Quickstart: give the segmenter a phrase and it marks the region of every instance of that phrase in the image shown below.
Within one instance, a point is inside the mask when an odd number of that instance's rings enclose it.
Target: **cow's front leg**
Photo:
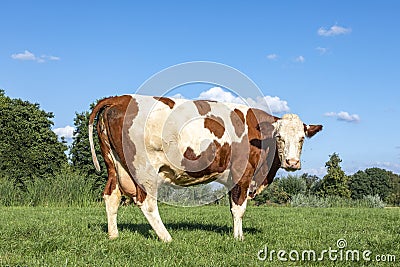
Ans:
[[[109,239],[113,239],[118,237],[117,220],[117,213],[121,198],[121,192],[120,192],[118,184],[117,184],[115,189],[112,191],[110,195],[104,194],[103,197],[105,201],[108,223],[108,229]]]
[[[231,212],[233,220],[234,236],[236,239],[243,240],[243,236],[242,223],[243,216],[246,209],[248,191],[252,176],[253,176],[254,172],[252,165],[244,160],[240,160],[240,157],[238,157],[235,163],[232,165],[231,170],[232,180],[236,183],[232,188],[229,193],[230,204]]]
[[[167,230],[164,225],[159,214],[158,208],[157,201],[156,197],[153,196],[158,194],[155,193],[154,195],[148,193],[145,199],[142,203],[139,203],[141,209],[143,213],[154,230],[159,238],[164,242],[168,242],[172,241],[172,238]]]
[[[233,226],[234,238],[239,239],[237,240],[242,240],[244,239],[243,235],[242,224],[243,216],[246,209],[247,203],[247,198],[242,202],[240,204],[239,199],[235,193],[235,188],[231,191],[230,196],[230,204],[231,212],[233,220]]]

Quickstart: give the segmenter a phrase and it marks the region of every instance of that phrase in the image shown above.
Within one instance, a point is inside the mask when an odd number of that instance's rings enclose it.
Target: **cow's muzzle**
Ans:
[[[299,159],[291,158],[293,159],[287,159],[283,162],[282,167],[287,171],[293,171],[300,170],[301,168],[301,164]]]

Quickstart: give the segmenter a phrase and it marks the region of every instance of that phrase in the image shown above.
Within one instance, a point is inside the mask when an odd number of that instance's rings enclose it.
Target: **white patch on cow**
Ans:
[[[103,197],[105,201],[106,206],[106,210],[108,222],[108,229],[109,239],[113,239],[118,237],[117,220],[117,213],[121,198],[121,192],[120,192],[118,184],[117,184],[115,189],[112,191],[111,195],[104,195]]]
[[[227,142],[230,144],[234,142],[240,142],[242,138],[243,134],[247,133],[247,128],[245,130],[241,137],[237,137],[235,130],[231,121],[231,113],[235,108],[239,110],[246,116],[247,112],[249,108],[248,106],[238,104],[228,103],[210,102],[211,108],[211,112],[212,114],[216,114],[223,119],[224,123],[225,130],[224,134],[221,139],[216,139],[221,143]],[[246,127],[248,126],[245,124]]]
[[[296,114],[285,114],[281,119],[274,123],[278,152],[281,161],[282,167],[288,170],[295,170],[300,169],[301,166],[300,159],[303,142],[305,137],[304,124]]]
[[[236,205],[231,199],[231,211],[233,219],[233,224],[234,238],[241,240],[243,240],[243,233],[242,226],[243,216],[245,212],[247,204],[247,197],[242,204],[243,205]]]
[[[133,166],[135,166],[135,170],[129,170],[130,172],[135,171],[137,175],[135,177],[136,181],[141,185],[153,182],[157,185],[157,181],[149,181],[148,176],[138,175],[138,171],[143,168],[147,171],[149,176],[152,179],[157,179],[158,168],[160,167],[159,162],[165,161],[165,156],[163,156],[161,139],[163,123],[162,118],[166,116],[169,108],[168,106],[150,96],[142,96],[132,95],[136,100],[138,107],[138,112],[131,126],[128,130],[130,136],[123,136],[123,138],[130,138],[133,143],[134,143],[136,151],[134,158]],[[160,123],[155,123],[156,119],[160,119]],[[153,109],[154,113],[150,113]]]

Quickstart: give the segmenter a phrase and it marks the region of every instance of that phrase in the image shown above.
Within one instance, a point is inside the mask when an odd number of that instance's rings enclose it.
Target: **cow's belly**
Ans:
[[[217,172],[206,175],[203,175],[198,177],[194,177],[187,172],[179,170],[174,170],[168,166],[161,166],[159,174],[164,183],[180,186],[184,186],[185,187],[200,184],[204,184],[209,183],[215,181],[225,184],[228,179],[229,174],[229,170],[225,170],[224,172],[220,173]]]

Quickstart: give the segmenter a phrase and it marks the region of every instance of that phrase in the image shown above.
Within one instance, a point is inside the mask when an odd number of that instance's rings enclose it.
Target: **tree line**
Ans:
[[[321,180],[318,176],[305,173],[301,175],[288,175],[285,177],[276,178],[274,182],[263,193],[256,197],[256,202],[260,204],[267,203],[286,204],[292,201],[295,196],[300,195],[317,197],[322,199],[332,197],[337,197],[342,199],[357,200],[363,199],[368,196],[378,198],[388,204],[400,206],[400,175],[394,173],[390,171],[376,167],[358,171],[351,175],[346,175],[340,165],[342,161],[337,153],[333,153],[325,164],[327,169],[327,173]]]
[[[77,176],[86,182],[80,186],[89,185],[93,195],[100,199],[102,189],[105,184],[107,177],[105,165],[101,157],[100,149],[97,138],[93,138],[101,166],[101,173],[96,173],[91,156],[88,135],[88,120],[90,112],[95,103],[90,104],[90,110],[75,114],[74,123],[75,129],[72,144],[68,145],[64,138],[59,138],[52,130],[54,114],[41,109],[39,104],[17,99],[13,99],[5,95],[4,90],[0,90],[0,195],[0,200],[5,198],[5,193],[8,189],[1,190],[2,184],[12,185],[17,194],[21,195],[34,191],[41,191],[34,185],[58,187],[54,183],[59,178],[61,184],[65,182],[66,177],[74,177],[73,181],[76,185]],[[334,152],[326,163],[327,173],[322,179],[314,175],[304,174],[300,176],[292,175],[278,178],[261,194],[255,199],[257,204],[270,202],[280,204],[289,203],[295,194],[314,195],[319,197],[336,196],[352,199],[360,199],[368,195],[378,196],[387,203],[394,205],[400,205],[400,176],[387,170],[376,168],[370,168],[351,175],[346,175],[340,166],[341,160],[338,154]],[[195,189],[177,192],[169,188],[164,189],[161,193],[164,199],[177,202],[182,202],[182,198],[192,198],[209,195],[213,198],[221,192],[210,186],[206,187],[202,186],[197,193]]]

